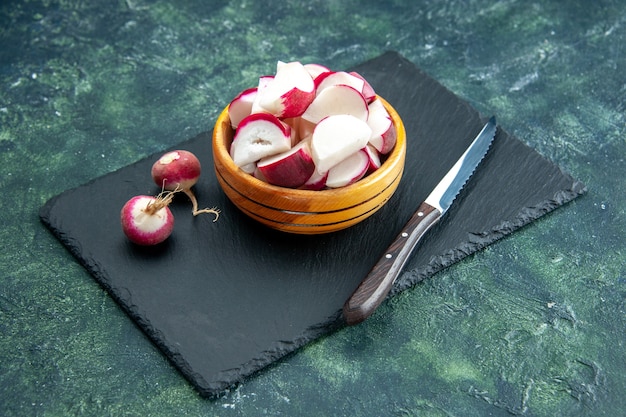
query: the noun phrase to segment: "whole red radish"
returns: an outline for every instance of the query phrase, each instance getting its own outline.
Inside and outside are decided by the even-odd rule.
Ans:
[[[195,195],[191,189],[197,182],[201,174],[201,164],[197,157],[191,152],[184,150],[175,150],[166,153],[155,162],[152,167],[151,172],[154,182],[165,190],[174,192],[178,191],[182,191],[191,199],[193,207],[192,210],[194,216],[201,213],[210,213],[215,214],[215,222],[220,212],[214,208],[208,209],[198,210],[198,204]]]
[[[167,192],[155,197],[143,195],[136,196],[127,201],[122,208],[120,213],[122,229],[124,233],[130,241],[142,246],[155,245],[162,242],[168,238],[172,232],[174,225],[174,218],[172,213],[168,206],[172,199],[173,192]]]
[[[184,150],[175,150],[166,153],[159,158],[153,165],[151,171],[153,179],[157,185],[168,191],[173,191],[178,188],[183,190],[189,189],[196,184],[201,174],[201,164],[197,157],[191,152]]]

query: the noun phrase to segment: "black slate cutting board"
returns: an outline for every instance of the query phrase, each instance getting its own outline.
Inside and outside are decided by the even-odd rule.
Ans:
[[[215,224],[211,215],[191,216],[189,201],[181,193],[172,206],[176,221],[174,233],[162,246],[142,248],[130,244],[120,230],[119,209],[132,195],[159,193],[150,178],[150,166],[160,155],[154,155],[50,199],[40,211],[41,219],[203,396],[216,397],[232,385],[318,337],[343,325],[340,308],[420,203],[468,145],[485,120],[472,107],[393,51],[353,68],[367,78],[377,91],[395,107],[407,126],[407,167],[397,192],[385,207],[365,222],[346,230],[322,236],[297,236],[271,230],[245,217],[228,201],[218,185],[213,170],[209,131],[176,146],[196,153],[204,166],[203,175],[195,190],[201,206],[219,206],[223,214]],[[585,192],[584,186],[500,128],[491,150],[446,217],[428,235],[392,291],[392,295],[497,240]]]

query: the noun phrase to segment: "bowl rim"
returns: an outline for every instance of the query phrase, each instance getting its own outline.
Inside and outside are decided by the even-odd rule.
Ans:
[[[229,104],[224,108],[217,119],[213,131],[212,144],[214,161],[219,160],[220,164],[232,175],[238,178],[249,187],[288,195],[299,199],[340,198],[345,195],[351,194],[357,190],[361,192],[369,187],[375,186],[377,182],[386,177],[393,171],[396,163],[403,163],[406,150],[406,131],[402,120],[394,107],[383,98],[377,95],[388,112],[396,128],[397,139],[394,147],[377,170],[352,184],[343,187],[319,190],[309,190],[277,186],[263,181],[241,170],[233,161],[225,142],[226,132],[231,129],[228,112]]]

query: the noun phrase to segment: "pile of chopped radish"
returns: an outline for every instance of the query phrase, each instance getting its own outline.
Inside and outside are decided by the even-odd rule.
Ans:
[[[192,188],[200,178],[201,166],[197,157],[191,152],[184,150],[174,150],[164,154],[152,165],[151,172],[153,181],[162,188],[162,192],[155,197],[144,195],[135,196],[128,200],[122,208],[120,214],[122,229],[129,240],[139,245],[155,245],[164,241],[171,235],[174,227],[174,217],[169,207],[176,193],[183,192],[188,196],[192,203],[192,212],[193,216],[203,213],[209,213],[215,215],[214,222],[219,218],[219,210],[215,208],[198,209],[198,203]]]
[[[380,167],[381,161],[394,148],[396,141],[396,129],[386,109],[370,84],[357,72],[332,71],[321,65],[279,61],[274,75],[260,77],[257,87],[244,90],[231,101],[228,107],[228,113],[232,127],[235,131],[230,151],[233,162],[245,172],[271,184],[284,187],[317,190],[342,187],[354,183]]]

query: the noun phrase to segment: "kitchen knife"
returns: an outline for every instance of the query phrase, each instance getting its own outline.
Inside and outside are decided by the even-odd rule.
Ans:
[[[447,211],[458,194],[488,151],[495,136],[496,128],[495,117],[491,117],[464,153],[419,207],[380,259],[346,302],[343,308],[343,315],[348,325],[358,324],[370,316],[386,297],[416,245],[426,233]]]

